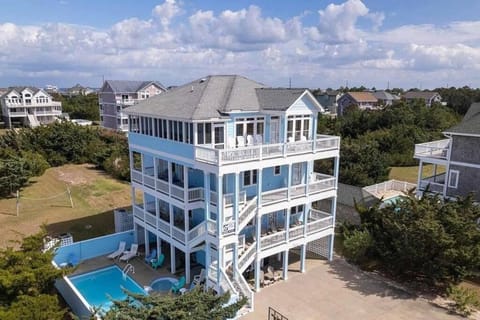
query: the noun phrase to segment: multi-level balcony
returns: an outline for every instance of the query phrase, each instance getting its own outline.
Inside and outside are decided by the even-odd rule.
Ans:
[[[22,100],[18,100],[16,101],[5,101],[6,105],[8,108],[29,107],[61,107],[61,102],[56,101],[42,102],[30,101],[32,102],[26,102]]]
[[[117,97],[116,102],[116,104],[119,104],[127,106],[131,106],[139,102],[138,101],[137,99],[118,99]]]
[[[200,146],[195,146],[195,160],[218,165],[225,164],[229,164],[242,162],[276,158],[313,152],[313,153],[321,151],[338,149],[340,144],[340,138],[337,136],[321,135],[317,135],[316,139],[273,144],[264,144],[226,149],[217,149],[212,147]]]
[[[448,155],[448,151],[450,147],[450,139],[439,140],[425,143],[417,144],[415,146],[414,157],[418,159],[422,159],[426,160],[431,159],[432,161],[439,160],[446,160]]]

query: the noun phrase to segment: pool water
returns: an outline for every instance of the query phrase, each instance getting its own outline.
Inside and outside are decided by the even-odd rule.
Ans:
[[[95,307],[100,308],[104,311],[108,311],[113,303],[109,298],[116,300],[123,300],[128,296],[121,290],[123,288],[131,292],[139,294],[145,294],[143,288],[139,285],[129,276],[124,277],[121,270],[118,266],[114,265],[112,266],[83,274],[69,277],[69,278],[72,283],[90,305]]]
[[[166,292],[170,291],[171,288],[174,283],[177,283],[178,280],[174,278],[164,277],[165,278],[160,278],[153,281],[150,285],[150,286],[154,291],[161,292]]]

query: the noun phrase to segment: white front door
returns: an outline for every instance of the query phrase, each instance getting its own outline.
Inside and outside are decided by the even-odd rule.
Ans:
[[[280,132],[279,131],[280,125],[280,121],[278,117],[272,117],[270,123],[270,143],[273,144],[279,143],[279,136]]]

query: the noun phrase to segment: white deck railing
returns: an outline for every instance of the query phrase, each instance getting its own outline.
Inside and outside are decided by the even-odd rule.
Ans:
[[[259,160],[300,154],[325,150],[338,149],[340,138],[336,136],[321,135],[317,135],[316,139],[304,141],[297,141],[289,143],[271,144],[249,146],[229,149],[216,149],[212,147],[204,146],[195,146],[195,159],[199,161],[216,164],[227,164],[245,161]]]
[[[188,241],[191,241],[195,239],[200,236],[204,235],[206,231],[206,223],[203,222],[201,223],[192,229],[188,232]]]
[[[158,223],[157,228],[158,230],[163,232],[168,235],[170,235],[171,234],[170,229],[170,224],[162,219],[158,219]]]
[[[304,233],[304,227],[305,226],[301,225],[289,229],[289,239],[291,240],[296,239],[302,237],[303,237]]]
[[[309,234],[326,229],[327,228],[333,227],[333,218],[334,217],[330,216],[328,217],[311,222],[307,223],[307,234]]]
[[[283,243],[286,241],[286,232],[284,231],[280,231],[267,236],[261,237],[261,249],[263,249]]]
[[[185,232],[182,230],[174,226],[172,226],[172,237],[177,240],[181,242],[181,243],[185,243]]]
[[[419,157],[429,157],[439,159],[447,159],[448,150],[450,146],[450,139],[444,139],[425,143],[417,144],[415,146],[414,157],[418,158]]]

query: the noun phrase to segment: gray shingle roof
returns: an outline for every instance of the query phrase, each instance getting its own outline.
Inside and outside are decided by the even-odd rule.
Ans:
[[[289,107],[304,93],[306,89],[298,89],[268,88],[262,84],[238,75],[215,75],[199,79],[173,89],[161,95],[155,96],[141,102],[134,106],[124,109],[125,113],[151,115],[159,117],[172,118],[191,121],[225,117],[228,112],[258,112],[262,110],[285,110]]]
[[[140,81],[120,80],[107,80],[104,82],[108,83],[114,92],[123,93],[134,93],[147,86],[152,83],[153,83],[165,90],[165,87],[160,83],[156,81]]]
[[[451,134],[469,134],[480,135],[480,103],[473,103],[465,115],[462,121],[458,124],[444,131],[444,133]]]
[[[307,89],[300,89],[272,88],[257,88],[256,91],[259,103],[262,109],[267,110],[275,110],[284,111],[290,107],[305,91]]]
[[[436,95],[438,95],[438,93],[437,92],[425,91],[409,91],[404,94],[404,98],[407,99],[430,99]]]
[[[393,95],[386,91],[376,91],[372,93],[377,99],[382,100],[391,100],[389,101],[399,100],[399,97],[395,95]]]

